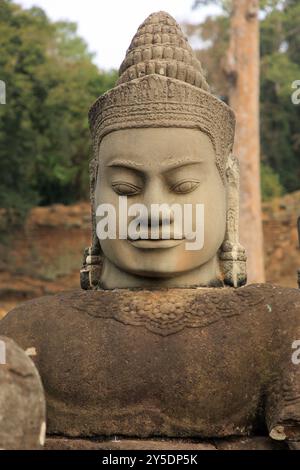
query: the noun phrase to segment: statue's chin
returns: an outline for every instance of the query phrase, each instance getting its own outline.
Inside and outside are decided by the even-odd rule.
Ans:
[[[119,274],[126,276],[130,276],[142,279],[143,278],[148,278],[154,280],[165,279],[172,279],[177,278],[183,276],[196,275],[202,271],[202,270],[206,270],[206,267],[209,261],[204,262],[199,265],[185,266],[182,265],[177,267],[177,270],[174,266],[174,260],[168,264],[167,262],[156,263],[146,262],[137,267],[138,266],[130,266],[129,263],[122,263],[119,265],[110,260],[106,260],[105,265],[108,266],[113,267],[114,271],[118,271]]]
[[[151,280],[152,282],[157,280],[158,282],[162,279],[166,281],[169,279],[171,280],[179,277],[194,271],[193,269],[188,271],[176,272],[172,270],[168,271],[162,268],[161,270],[157,270],[157,266],[153,266],[153,268],[149,267],[146,269],[133,270],[129,268],[121,268],[117,266],[116,268],[119,272],[120,275],[128,277],[129,276],[136,279],[136,280],[147,279]]]
[[[104,261],[100,284],[102,288],[106,289],[125,288],[177,288],[221,286],[223,285],[219,278],[218,265],[216,256],[203,264],[185,269],[181,265],[182,271],[174,269],[174,266],[169,265],[169,270],[167,264],[157,263],[149,263],[138,268],[127,265],[123,266],[115,264],[106,257]]]
[[[129,274],[132,276],[139,278],[148,278],[153,280],[158,279],[156,280],[162,279],[166,280],[169,279],[173,279],[185,274],[187,272],[179,272],[175,273],[173,272],[148,270],[134,271],[127,270],[129,271],[124,271],[124,274]]]

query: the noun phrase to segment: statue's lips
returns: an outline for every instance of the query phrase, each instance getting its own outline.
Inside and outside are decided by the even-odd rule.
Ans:
[[[128,239],[129,242],[135,247],[141,249],[162,249],[173,248],[181,244],[184,240],[183,238],[179,239],[170,239],[166,240],[162,239],[142,239],[134,240]]]

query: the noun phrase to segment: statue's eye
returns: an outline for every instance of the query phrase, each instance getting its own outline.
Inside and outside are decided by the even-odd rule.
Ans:
[[[120,182],[114,182],[116,183],[112,183],[112,187],[115,192],[119,195],[124,196],[132,196],[140,193],[141,192],[141,188],[134,185],[130,183]]]
[[[188,181],[184,180],[186,181],[182,181],[171,187],[171,191],[182,194],[186,194],[191,192],[193,191],[199,186],[200,182],[195,180],[191,181],[190,180]]]

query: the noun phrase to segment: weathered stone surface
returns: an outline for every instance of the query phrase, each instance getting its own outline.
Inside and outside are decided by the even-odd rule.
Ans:
[[[39,375],[30,358],[10,339],[0,336],[1,345],[5,344],[6,358],[6,364],[0,364],[0,449],[7,450],[18,450],[41,449],[44,443],[46,429],[45,404],[44,394]]]
[[[300,450],[300,441],[296,442],[293,441],[289,443],[289,446],[290,450]]]
[[[286,442],[275,441],[267,437],[255,436],[254,437],[238,438],[230,438],[223,440],[215,441],[214,443],[218,451],[219,450],[226,450],[230,451],[239,450],[290,450]]]
[[[33,358],[40,372],[47,394],[49,433],[75,437],[96,437],[120,435],[130,437],[193,437],[210,438],[256,434],[263,430],[283,426],[286,437],[299,441],[300,406],[300,368],[292,363],[292,342],[300,336],[299,322],[300,292],[267,285],[255,285],[238,289],[174,289],[158,291],[128,291],[124,290],[91,292],[77,291],[31,301],[10,312],[0,324],[0,333],[10,335],[25,349],[35,347],[37,355]]]
[[[171,440],[155,439],[141,440],[143,439],[110,439],[99,441],[100,440],[56,438],[47,438],[45,450],[50,450],[166,450],[170,451],[191,450],[203,451],[204,450],[217,450],[213,444],[209,443],[200,443],[200,442],[176,439]]]
[[[49,437],[46,441],[45,450],[140,450],[155,451],[157,450],[172,451],[193,450],[199,452],[203,451],[220,450],[288,450],[287,444],[283,442],[276,442],[267,437],[255,437],[239,438],[214,441],[201,442],[196,440],[168,439],[114,439],[99,440],[85,439],[71,439],[65,438]]]

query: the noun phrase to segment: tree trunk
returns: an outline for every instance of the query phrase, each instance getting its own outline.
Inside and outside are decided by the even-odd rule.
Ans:
[[[248,259],[248,282],[264,282],[263,238],[261,210],[260,167],[260,143],[259,120],[259,70],[260,66],[259,53],[259,0],[232,0],[233,8],[231,22],[231,32],[230,45],[227,58],[226,71],[230,80],[230,104],[236,114],[237,124],[234,153],[240,160],[241,180],[240,223],[241,244],[246,248]]]

